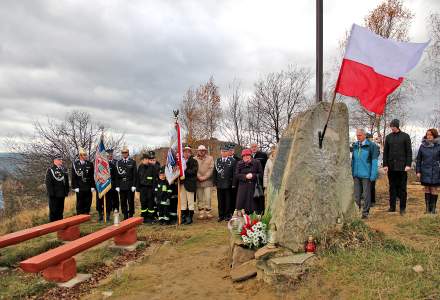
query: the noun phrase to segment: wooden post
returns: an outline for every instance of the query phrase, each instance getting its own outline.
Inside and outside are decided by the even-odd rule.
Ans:
[[[106,219],[107,221],[106,212],[106,194],[104,194],[104,206],[103,204],[104,210],[104,220],[105,224],[107,222]],[[99,197],[99,192],[98,195]]]
[[[182,224],[181,223],[181,197],[180,193],[181,195],[180,186],[180,177],[179,177],[177,182],[178,186],[178,198],[177,209],[178,221],[178,225]]]

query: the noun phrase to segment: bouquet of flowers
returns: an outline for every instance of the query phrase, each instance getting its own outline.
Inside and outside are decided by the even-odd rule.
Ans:
[[[262,220],[261,216],[257,215],[255,213],[251,215],[244,214],[243,216],[244,220],[244,224],[241,229],[240,235],[245,245],[251,248],[258,248],[264,246],[267,242],[267,234],[268,224]]]

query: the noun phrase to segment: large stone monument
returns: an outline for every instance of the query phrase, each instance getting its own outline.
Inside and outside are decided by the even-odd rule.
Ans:
[[[276,242],[281,246],[289,249],[294,252],[303,251],[304,243],[309,234],[319,238],[328,230],[334,227],[338,219],[342,221],[351,215],[354,210],[353,195],[353,181],[351,176],[348,123],[348,109],[344,103],[335,103],[327,129],[322,149],[319,149],[318,132],[322,130],[326,121],[331,104],[327,102],[321,102],[309,110],[301,114],[289,125],[280,141],[278,150],[268,188],[268,209],[272,215],[271,223],[276,224]]]

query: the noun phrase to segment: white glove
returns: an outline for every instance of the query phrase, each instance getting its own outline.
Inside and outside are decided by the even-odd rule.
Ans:
[[[91,191],[92,193],[95,192],[95,188],[91,188]]]
[[[76,188],[72,190],[76,193],[79,193],[79,188]]]
[[[120,189],[121,188],[117,187],[114,189],[118,192],[120,192]]]
[[[134,187],[131,187],[131,191],[134,192],[136,191],[136,187],[132,186]]]

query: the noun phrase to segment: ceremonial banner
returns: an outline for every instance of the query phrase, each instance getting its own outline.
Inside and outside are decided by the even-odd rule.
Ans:
[[[111,186],[111,179],[109,161],[108,163],[107,155],[103,141],[103,136],[101,136],[100,142],[97,147],[95,156],[94,175],[96,186],[97,191],[100,199],[110,190]]]
[[[183,153],[182,144],[180,124],[177,121],[171,132],[170,137],[170,146],[167,155],[167,160],[165,170],[165,174],[168,182],[171,184],[178,178],[184,175],[184,171],[186,167],[185,163],[183,159]]]
[[[408,72],[412,70],[419,62],[423,53],[429,42],[423,43],[417,43],[401,42],[384,38],[363,27],[353,24],[350,36],[347,45],[335,91],[346,96],[356,97],[366,109],[379,115],[383,114],[386,103],[387,96],[390,94],[401,84]]]

